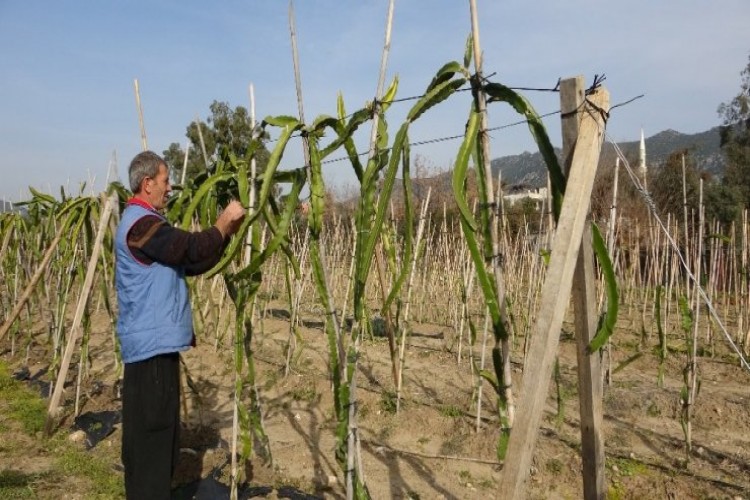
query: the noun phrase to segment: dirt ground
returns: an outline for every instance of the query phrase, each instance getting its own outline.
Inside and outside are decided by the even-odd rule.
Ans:
[[[462,362],[458,363],[453,327],[437,325],[416,325],[408,344],[401,411],[396,412],[387,340],[379,337],[363,341],[358,373],[359,421],[365,482],[373,498],[456,499],[504,498],[497,488],[502,468],[495,455],[498,427],[491,386],[484,385],[479,431],[473,379],[465,345]],[[657,387],[658,360],[651,350],[651,339],[642,356],[615,374],[604,395],[607,498],[750,498],[750,374],[725,354],[699,360],[701,388],[695,409],[693,429],[694,452],[686,464],[679,400],[685,356],[676,346],[667,361],[664,388]],[[305,343],[289,376],[284,376],[284,351],[289,335],[288,313],[281,309],[270,309],[256,338],[255,354],[265,427],[273,454],[271,466],[254,459],[248,468],[249,483],[243,491],[243,497],[294,498],[345,498],[344,478],[334,458],[335,424],[327,365],[327,345],[320,316],[303,314],[300,330]],[[226,498],[229,473],[234,372],[228,338],[223,338],[217,351],[214,336],[202,334],[197,347],[183,355],[190,383],[185,385],[181,460],[175,481],[175,498]],[[559,350],[563,413],[558,414],[555,384],[551,384],[547,410],[539,435],[527,490],[528,499],[582,498],[582,489],[575,346],[569,321],[564,326]],[[90,374],[84,384],[81,413],[120,410],[109,318],[98,312],[93,322]],[[25,350],[12,356],[6,340],[2,346],[2,359],[16,371],[26,370],[26,380],[45,380],[50,358],[39,335]],[[620,320],[614,338],[613,356],[615,365],[632,355],[639,340],[632,322]],[[110,457],[113,474],[122,474],[119,461],[120,429],[116,422],[111,433],[88,452]],[[25,457],[0,455],[0,470],[44,467],[44,462],[34,458],[35,440],[26,438]],[[76,485],[64,483],[46,486],[42,498],[76,498]],[[76,370],[72,368],[66,395],[66,411],[72,414]],[[73,417],[63,420],[61,432],[72,432]],[[515,365],[516,388],[521,376],[520,354]],[[716,339],[717,353],[726,353],[721,340]],[[669,342],[679,347],[678,337]]]

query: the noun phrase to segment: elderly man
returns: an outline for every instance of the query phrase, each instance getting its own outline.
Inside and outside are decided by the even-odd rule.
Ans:
[[[179,451],[179,353],[190,348],[194,343],[191,309],[185,277],[206,272],[219,261],[230,236],[238,230],[245,215],[245,209],[236,201],[231,202],[221,214],[213,227],[197,232],[188,232],[171,226],[160,212],[166,205],[171,190],[168,166],[161,157],[149,150],[136,155],[129,166],[129,181],[133,195],[123,212],[115,239],[116,261],[116,286],[119,309],[117,328],[124,367],[122,402],[123,427],[122,450],[127,499],[170,499],[171,481]]]

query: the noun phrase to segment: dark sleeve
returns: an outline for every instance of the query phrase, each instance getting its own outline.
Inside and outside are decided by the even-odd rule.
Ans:
[[[146,265],[155,262],[174,267],[182,267],[185,271],[186,275],[191,276],[203,273],[209,270],[220,260],[227,243],[216,226],[199,232],[190,232],[171,226],[158,217],[154,216],[145,216],[135,223],[128,234],[128,246],[136,259]]]

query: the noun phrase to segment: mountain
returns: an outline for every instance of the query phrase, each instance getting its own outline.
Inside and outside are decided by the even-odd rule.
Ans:
[[[715,175],[721,175],[724,168],[724,159],[721,152],[719,126],[706,131],[694,134],[685,134],[672,130],[665,130],[645,139],[647,167],[657,168],[674,152],[687,149],[698,167]],[[546,167],[539,152],[518,154],[492,159],[491,166],[495,178],[501,172],[503,182],[509,186],[517,186],[521,185],[533,188],[546,186]],[[618,146],[633,167],[638,160],[640,141],[620,142]],[[600,157],[600,164],[613,164],[617,155],[611,143],[604,143]],[[559,158],[562,151],[558,148],[554,148]]]

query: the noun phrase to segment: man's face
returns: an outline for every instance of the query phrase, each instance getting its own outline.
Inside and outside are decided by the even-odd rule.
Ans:
[[[169,181],[168,168],[163,164],[161,164],[155,177],[147,177],[145,180],[145,188],[149,203],[156,209],[160,210],[165,207],[171,191],[171,187]]]

